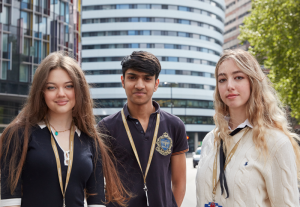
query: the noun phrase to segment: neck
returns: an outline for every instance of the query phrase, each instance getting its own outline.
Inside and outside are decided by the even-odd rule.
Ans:
[[[47,115],[48,120],[51,125],[57,130],[60,131],[65,130],[70,128],[72,120],[72,113],[59,114],[53,113],[49,111]]]
[[[127,106],[130,114],[133,118],[135,118],[139,120],[148,120],[150,116],[154,111],[155,113],[155,108],[152,104],[152,100],[147,103],[142,105],[138,105],[133,103],[129,101],[128,102]]]
[[[236,110],[230,110],[230,115],[229,126],[230,126],[232,130],[236,129],[237,127],[247,119],[246,112],[244,109],[238,109]]]

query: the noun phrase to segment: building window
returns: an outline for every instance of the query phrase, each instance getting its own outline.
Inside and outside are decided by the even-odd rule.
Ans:
[[[205,41],[209,41],[215,43],[219,45],[222,45],[222,43],[218,40],[211,37],[206,36],[202,35],[189,33],[172,31],[148,30],[132,30],[126,31],[114,31],[88,32],[84,32],[82,33],[82,37],[87,37],[106,36],[118,36],[137,35],[146,35],[165,36],[178,36],[188,38],[200,39]],[[129,33],[130,31],[130,35]]]
[[[190,12],[201,13],[201,10],[196,8],[181,6],[174,5],[170,5],[150,4],[118,4],[116,5],[102,5],[88,6],[84,6],[82,7],[83,11],[98,10],[117,9],[158,9],[177,10],[181,11]],[[211,2],[210,4],[213,6],[218,7],[222,10],[224,11],[224,10],[220,4],[207,0],[199,0],[207,3]],[[218,18],[222,21],[221,17]],[[209,12],[207,12],[210,14],[213,14]]]
[[[29,3],[29,0],[22,0],[21,3],[21,9],[31,9],[31,3],[30,5],[31,0]]]
[[[29,31],[30,27],[30,13],[23,11],[21,11],[21,17],[23,20],[24,33],[28,35],[31,33]],[[28,28],[28,32],[27,30]]]
[[[22,82],[28,82],[29,73],[29,69],[28,65],[25,65],[21,64],[20,66],[19,81]]]
[[[2,50],[3,52],[2,57],[6,59],[8,59],[9,55],[8,54],[9,49],[8,48],[9,45],[8,42],[9,44],[8,39],[8,34],[3,34],[2,39]]]
[[[239,26],[235,26],[230,29],[226,31],[225,31],[224,35],[225,35],[237,29],[238,27]]]
[[[184,19],[163,18],[159,17],[143,17],[121,18],[117,17],[119,18],[103,18],[87,19],[83,19],[82,22],[84,24],[109,23],[128,22],[148,22],[167,23],[173,23],[184,24],[189,25],[202,27],[206,28],[222,33],[221,29],[217,28],[217,27],[200,22],[197,22]]]
[[[3,24],[9,24],[9,15],[10,17],[9,12],[9,7],[4,6],[2,12],[1,14],[0,12],[0,22]]]
[[[184,124],[193,124],[210,125],[214,125],[214,122],[213,117],[209,116],[187,116],[177,115],[177,117],[178,117],[182,120]],[[96,115],[95,118],[97,122],[97,123],[103,119],[107,116]]]
[[[155,101],[161,106],[159,107],[168,108],[172,107],[175,108],[198,108],[209,109],[213,109],[213,101],[203,100],[195,100],[175,99],[155,99]],[[122,108],[127,101],[126,99],[93,99],[95,109],[96,108]]]
[[[30,59],[30,54],[31,42],[31,38],[24,38],[24,44],[22,57],[22,61],[27,62],[31,62]]]
[[[198,59],[190,58],[169,57],[165,57],[157,56],[158,60],[162,61],[173,62],[184,62],[197,64],[201,64],[215,66],[216,64],[216,62],[212,62],[212,61]],[[118,61],[122,61],[122,60],[124,57],[90,57],[85,58],[82,58],[82,62],[101,62]]]
[[[194,71],[184,70],[178,70],[166,69],[162,69],[160,73],[161,74],[165,74],[182,75],[199,76],[209,78],[214,78],[214,74],[213,73],[203,72]]]
[[[214,86],[210,87],[209,85],[199,84],[181,83],[174,83],[166,82],[162,82],[158,85],[161,87],[165,87],[180,88],[185,88],[200,89],[209,90],[213,90]],[[111,83],[89,83],[89,85],[93,88],[116,88],[114,87],[121,88],[122,86],[123,85],[119,82],[115,82]]]
[[[2,61],[2,74],[0,75],[2,75],[1,79],[4,80],[8,79],[7,78],[8,63],[8,61]]]
[[[42,35],[40,29],[39,31],[39,26],[42,22],[42,17],[39,15],[34,15],[34,19],[35,19],[33,27],[34,33],[34,37],[38,38],[42,38]]]
[[[178,116],[184,123],[185,124],[199,124],[210,125],[214,125],[213,117],[209,116],[184,116],[180,115]]]
[[[43,17],[39,25],[40,32],[45,36],[47,34],[47,18],[45,17]],[[45,37],[43,38],[46,39]]]
[[[46,57],[48,54],[48,43],[44,42],[43,41],[42,55],[42,59],[46,58]]]
[[[122,87],[122,84],[119,82],[115,83],[90,83],[88,84],[92,87],[90,88],[117,88],[115,87],[120,88]]]

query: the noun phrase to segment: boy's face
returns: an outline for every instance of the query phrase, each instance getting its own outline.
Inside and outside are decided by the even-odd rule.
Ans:
[[[137,71],[132,69],[128,69],[125,73],[125,77],[121,76],[122,85],[125,90],[127,96],[128,102],[130,102],[137,105],[142,105],[146,104],[150,101],[152,101],[152,97],[153,93],[157,90],[159,83],[159,79],[155,80],[155,75],[152,76],[146,73]]]

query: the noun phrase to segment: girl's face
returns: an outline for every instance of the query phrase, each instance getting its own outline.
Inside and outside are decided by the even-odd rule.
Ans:
[[[75,105],[75,94],[73,82],[68,74],[65,70],[61,68],[57,68],[50,71],[46,84],[44,91],[44,97],[50,113],[59,114],[61,114],[72,113],[72,109]]]
[[[250,81],[247,75],[242,72],[237,66],[235,62],[231,59],[228,59],[221,64],[218,70],[217,78],[218,82],[218,91],[222,100],[229,108],[229,112],[245,110],[246,112],[246,104],[249,99],[250,95]]]

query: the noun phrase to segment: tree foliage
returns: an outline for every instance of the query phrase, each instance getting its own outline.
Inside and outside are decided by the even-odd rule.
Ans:
[[[278,91],[283,103],[289,105],[291,109],[291,115],[299,121],[300,119],[300,0],[252,0],[252,5],[251,14],[244,21],[244,25],[240,26],[241,32],[239,39],[242,41],[248,41],[251,46],[248,50],[256,56],[260,63],[270,70],[269,78],[273,83],[276,90]]]

